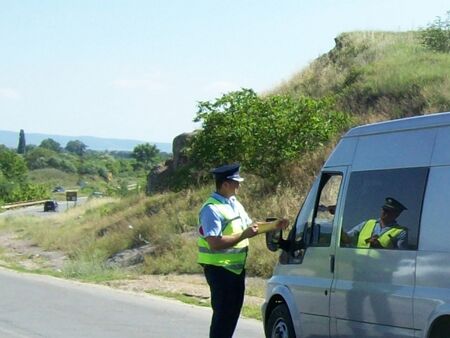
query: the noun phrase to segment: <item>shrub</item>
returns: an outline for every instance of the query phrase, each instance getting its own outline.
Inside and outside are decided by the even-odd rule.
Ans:
[[[45,148],[37,147],[26,153],[25,157],[27,164],[28,168],[32,170],[35,169],[40,169],[44,168],[49,167],[48,161],[53,157],[57,156],[57,153],[52,150]]]
[[[34,185],[27,182],[28,178],[27,176],[28,172],[24,159],[19,155],[14,152],[3,147],[0,147],[0,201],[4,203],[41,199],[48,196],[48,191],[46,187],[42,185]]]
[[[199,109],[195,121],[202,121],[203,130],[195,135],[189,149],[192,160],[199,169],[207,169],[228,162],[240,162],[248,171],[277,182],[282,167],[302,154],[315,148],[327,142],[335,135],[349,125],[350,121],[348,115],[334,110],[334,100],[329,98],[321,99],[314,99],[306,97],[295,98],[285,95],[275,95],[261,98],[251,89],[244,90],[229,93],[212,102],[199,102]]]
[[[28,171],[25,162],[21,156],[3,146],[0,145],[0,172],[4,178],[12,181],[16,181],[23,182],[26,178],[27,173]]]
[[[423,45],[432,50],[439,52],[450,53],[450,10],[447,13],[447,18],[443,19],[439,17],[425,29],[421,30],[421,40]]]

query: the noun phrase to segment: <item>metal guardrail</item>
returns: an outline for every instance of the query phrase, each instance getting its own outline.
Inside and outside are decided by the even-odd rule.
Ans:
[[[23,207],[36,205],[43,204],[49,200],[42,200],[40,201],[36,201],[26,202],[11,204],[7,204],[3,206],[1,206],[1,209],[5,209],[6,210],[10,209]]]

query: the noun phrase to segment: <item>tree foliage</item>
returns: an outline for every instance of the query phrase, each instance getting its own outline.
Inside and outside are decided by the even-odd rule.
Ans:
[[[28,171],[25,160],[19,155],[3,146],[0,146],[0,203],[5,203],[31,200],[36,199],[40,199],[47,196],[48,193],[45,187],[38,185],[34,185],[27,182],[27,175]]]
[[[23,129],[21,129],[20,132],[19,137],[19,141],[17,151],[18,154],[24,154],[26,149],[26,145],[25,134]]]
[[[62,150],[60,143],[50,138],[46,138],[48,139],[44,139],[39,146],[39,147],[44,148],[57,152],[61,152]]]
[[[423,44],[428,48],[435,51],[439,52],[450,53],[450,11],[447,11],[447,16],[444,20],[440,17],[438,17],[425,29],[421,30],[421,39]]]
[[[40,169],[48,167],[52,167],[49,164],[50,157],[57,156],[57,153],[47,148],[40,147],[36,147],[26,153],[25,158],[28,168],[32,170],[36,169]]]
[[[67,142],[65,149],[69,152],[72,153],[82,156],[85,154],[87,147],[84,143],[78,140],[74,140]]]
[[[138,165],[146,170],[148,170],[154,165],[159,154],[159,149],[154,145],[148,144],[150,143],[146,143],[144,144],[140,144],[138,145],[133,149],[132,156],[136,161]]]
[[[314,99],[305,97],[295,98],[284,95],[277,95],[265,97],[259,97],[252,89],[244,89],[229,93],[214,101],[200,102],[198,106],[198,111],[195,121],[202,123],[203,129],[195,135],[190,147],[190,156],[198,168],[207,169],[224,163],[239,162],[248,170],[260,176],[275,180],[282,166],[299,157],[302,153],[313,149],[328,141],[341,130],[349,125],[350,119],[346,114],[334,110],[334,102],[330,99]]]
[[[3,146],[0,146],[0,171],[5,179],[12,181],[17,181],[22,182],[26,179],[27,171],[26,163],[23,158],[12,151]]]

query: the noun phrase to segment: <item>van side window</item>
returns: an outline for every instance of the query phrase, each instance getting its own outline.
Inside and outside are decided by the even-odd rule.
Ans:
[[[326,173],[322,175],[319,193],[315,209],[315,214],[314,221],[310,224],[311,228],[309,229],[310,233],[308,244],[308,246],[330,246],[335,211],[340,188],[342,180],[342,174]]]
[[[305,231],[311,224],[318,187],[320,182],[320,178],[317,178],[314,182],[301,207],[293,228],[291,229],[287,238],[287,245],[281,252],[279,259],[280,264],[298,264],[302,262],[302,257],[300,257],[299,246],[301,246],[305,243],[304,237]]]
[[[295,229],[296,234],[295,239],[297,241],[303,238],[305,243],[309,246],[329,246],[331,241],[331,235],[334,216],[334,210],[336,206],[339,191],[342,178],[342,174],[330,173],[324,173],[318,181],[317,180],[307,197],[296,220]]]
[[[317,178],[310,190],[297,217],[295,225],[290,232],[287,239],[288,243],[288,247],[281,252],[279,263],[283,264],[297,264],[302,262],[302,248],[309,247],[326,247],[330,246],[334,219],[334,213],[336,206],[342,180],[342,173],[323,173],[321,177]]]
[[[421,212],[428,172],[428,168],[407,168],[405,169],[379,170],[355,172],[351,174],[343,213],[341,239],[340,247],[349,247],[387,249],[399,249],[416,250],[417,246]]]
[[[296,220],[295,225],[290,235],[290,239],[297,242],[303,239],[305,229],[311,228],[312,218],[316,196],[317,189],[320,182],[318,178],[314,183],[309,192],[301,208]]]

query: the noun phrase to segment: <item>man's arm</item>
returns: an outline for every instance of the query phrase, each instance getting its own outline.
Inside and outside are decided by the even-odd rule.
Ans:
[[[257,223],[253,223],[241,233],[236,234],[232,235],[214,236],[209,236],[205,238],[209,245],[212,250],[221,250],[226,249],[232,247],[236,244],[245,239],[253,237],[258,234],[258,227]]]
[[[396,241],[396,247],[399,249],[408,249],[408,233],[405,229],[405,231],[403,231],[397,236]]]
[[[352,243],[353,239],[353,238],[346,233],[342,228],[341,231],[341,244],[343,244],[347,245]]]
[[[365,222],[361,222],[361,223],[353,227],[353,228],[346,232],[345,232],[342,227],[341,231],[341,245],[351,245],[358,236],[361,231],[362,227],[364,226]]]

